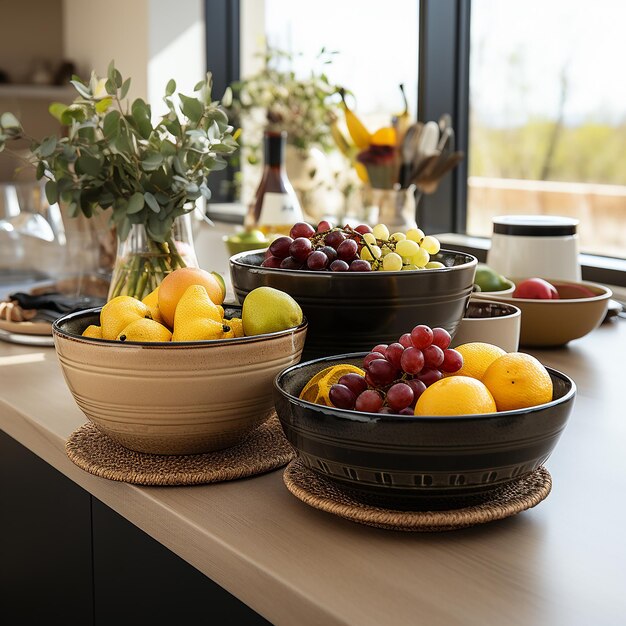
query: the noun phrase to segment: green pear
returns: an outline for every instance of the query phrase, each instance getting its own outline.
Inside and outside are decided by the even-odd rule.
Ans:
[[[248,336],[281,331],[298,326],[302,323],[303,315],[301,308],[298,304],[289,294],[270,287],[259,287],[251,291],[245,298],[242,307],[242,317],[244,334]]]

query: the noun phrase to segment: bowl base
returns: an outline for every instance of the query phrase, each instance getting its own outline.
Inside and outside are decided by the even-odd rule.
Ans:
[[[310,506],[358,523],[392,530],[426,532],[449,531],[506,518],[535,506],[547,497],[551,491],[552,481],[549,472],[542,467],[492,492],[489,498],[478,504],[442,510],[401,510],[376,506],[364,501],[352,490],[347,489],[307,468],[300,459],[295,459],[286,468],[283,477],[286,486],[291,493]]]
[[[370,484],[362,488],[356,483],[349,480],[343,480],[335,475],[328,475],[307,464],[303,463],[307,468],[323,480],[335,484],[361,502],[374,507],[391,508],[395,510],[416,511],[437,511],[458,509],[477,506],[490,502],[493,498],[495,493],[529,475],[539,468],[533,467],[532,470],[503,481],[470,487],[439,489],[432,487],[405,489],[382,486],[378,487]]]

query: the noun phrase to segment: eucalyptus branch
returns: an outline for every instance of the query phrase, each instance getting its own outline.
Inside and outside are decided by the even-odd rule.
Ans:
[[[210,172],[227,166],[224,157],[238,149],[227,115],[211,98],[211,74],[196,85],[194,97],[178,93],[180,114],[171,100],[177,86],[172,79],[167,84],[164,97],[170,111],[156,123],[152,123],[150,107],[140,98],[130,103],[126,98],[130,85],[111,62],[105,79],[93,74],[87,83],[75,77],[71,81],[78,94],[72,105],[53,103],[49,111],[68,129],[65,138],[47,137],[40,142],[31,139],[31,160],[15,155],[26,163],[35,166],[38,179],[47,178],[46,195],[50,203],[61,201],[66,205],[71,216],[81,212],[88,217],[101,208],[111,212],[111,220],[123,240],[134,224],[143,224],[149,236],[157,242],[167,242],[174,218],[186,211],[185,205],[202,195],[209,196],[206,180]],[[0,115],[0,152],[12,140],[27,137],[16,117],[11,112]],[[185,158],[193,152],[196,156],[193,165]],[[198,131],[196,137],[188,131]]]

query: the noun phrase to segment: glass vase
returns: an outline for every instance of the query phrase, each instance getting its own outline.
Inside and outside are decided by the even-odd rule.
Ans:
[[[156,288],[168,274],[180,267],[198,267],[193,240],[190,214],[186,214],[175,219],[169,236],[162,242],[153,241],[142,224],[133,225],[125,241],[118,243],[117,254],[108,296],[108,300],[121,295],[126,295],[142,299]]]
[[[372,223],[381,223],[386,225],[391,232],[398,231],[404,232],[411,228],[416,228],[416,185],[411,185],[407,188],[382,189],[376,188],[364,188],[364,202],[367,219]]]

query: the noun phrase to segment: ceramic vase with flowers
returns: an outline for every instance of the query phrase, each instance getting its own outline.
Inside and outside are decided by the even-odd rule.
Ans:
[[[211,95],[212,80],[210,73],[196,85],[193,97],[178,93],[175,101],[176,82],[172,79],[166,84],[164,101],[169,111],[154,123],[150,105],[140,98],[130,102],[126,98],[130,85],[111,62],[105,79],[93,74],[87,83],[75,77],[71,81],[78,94],[72,105],[53,103],[49,111],[65,126],[63,137],[48,137],[40,142],[32,140],[29,161],[35,167],[37,179],[47,179],[45,190],[49,203],[61,202],[70,216],[83,215],[88,218],[102,211],[110,211],[110,222],[118,233],[118,252],[108,297],[127,295],[142,298],[155,288],[168,273],[179,267],[197,265],[189,224],[189,215],[199,197],[210,198],[207,176],[212,172],[226,167],[225,156],[235,151],[238,146],[226,113]],[[4,113],[0,118],[0,151],[9,141],[26,137],[23,128],[12,113]]]

